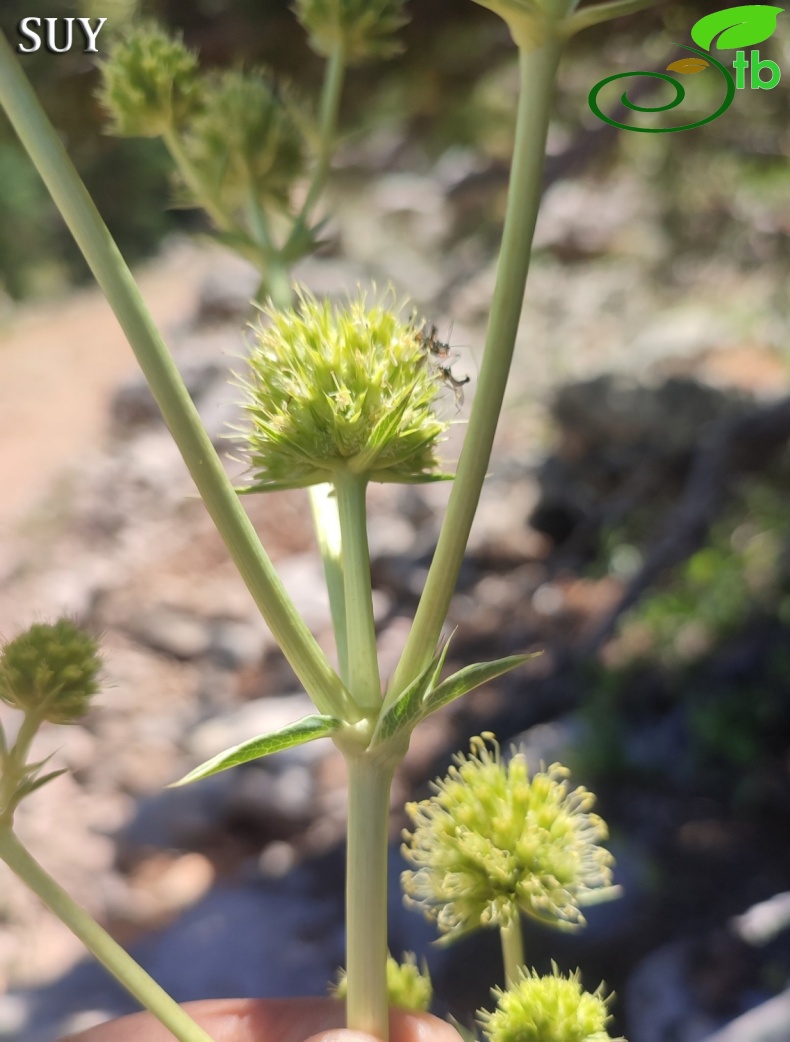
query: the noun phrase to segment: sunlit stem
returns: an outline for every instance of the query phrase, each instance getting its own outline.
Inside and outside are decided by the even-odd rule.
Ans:
[[[348,757],[349,799],[346,894],[347,967],[347,1026],[354,1030],[367,1032],[384,1042],[388,1039],[388,998],[386,972],[387,942],[387,870],[389,799],[392,771],[366,759]]]
[[[524,965],[524,952],[522,926],[518,913],[515,913],[509,925],[500,927],[500,935],[502,948],[505,980],[507,989],[512,988],[518,979],[518,972]]]
[[[210,1037],[106,932],[89,914],[76,903],[26,850],[8,826],[0,826],[0,857],[8,866],[71,930],[112,975],[181,1042],[212,1042]]]
[[[342,551],[342,570],[344,582],[348,657],[348,687],[357,705],[363,710],[379,712],[381,704],[381,687],[377,656],[375,626],[373,613],[370,562],[367,532],[366,503],[367,480],[339,467],[332,478],[337,499]]]
[[[506,214],[495,288],[478,386],[444,522],[416,615],[401,659],[391,684],[391,692],[400,692],[421,672],[434,654],[457,581],[488,466],[511,363],[522,306],[533,235],[541,196],[541,177],[555,78],[561,50],[561,42],[551,38],[541,49],[520,52],[520,91]]]
[[[345,594],[342,555],[342,542],[337,497],[332,484],[319,484],[309,488],[310,499],[319,550],[323,562],[341,678],[349,686],[348,645]]]

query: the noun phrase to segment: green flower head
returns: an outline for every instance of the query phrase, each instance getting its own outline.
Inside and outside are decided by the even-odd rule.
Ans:
[[[605,1026],[611,1018],[606,1007],[610,997],[603,997],[602,986],[594,993],[583,991],[578,972],[566,978],[561,976],[555,965],[553,975],[541,976],[528,970],[521,970],[519,978],[508,991],[495,990],[498,1006],[495,1012],[479,1011],[484,1032],[490,1042],[612,1042]]]
[[[389,953],[387,960],[387,988],[389,1005],[405,1009],[424,1012],[429,1010],[433,994],[431,980],[427,965],[424,961],[421,967],[417,964],[416,955],[412,952],[405,952],[401,964]],[[336,984],[329,989],[335,998],[345,999],[347,995],[347,980],[345,970],[341,970]]]
[[[320,55],[328,58],[340,50],[347,64],[356,64],[369,59],[390,57],[402,49],[393,34],[408,21],[403,12],[403,0],[295,0],[294,9],[298,19],[307,32],[312,48]]]
[[[498,14],[507,24],[518,47],[527,51],[542,47],[549,37],[556,35],[563,21],[577,6],[579,0],[476,0],[474,1]]]
[[[510,926],[521,912],[550,925],[571,928],[584,924],[579,905],[612,896],[611,875],[612,855],[599,844],[608,837],[605,823],[591,811],[595,796],[582,787],[570,789],[567,770],[558,763],[530,777],[524,755],[516,753],[506,764],[490,734],[471,740],[471,755],[458,754],[446,777],[435,783],[435,796],[406,806],[415,830],[405,834],[404,854],[417,870],[404,872],[402,879],[407,901],[422,910],[450,940],[480,926]]]
[[[250,422],[244,436],[254,483],[245,492],[309,486],[329,481],[342,470],[373,481],[414,483],[440,479],[435,451],[448,424],[435,416],[432,405],[441,387],[440,373],[429,362],[414,324],[378,302],[369,307],[363,295],[342,305],[318,300],[303,290],[296,309],[263,311],[263,321],[256,331],[248,376],[241,382],[247,393],[246,409]]]
[[[186,145],[190,161],[200,181],[221,204],[231,209],[248,207],[252,198],[282,204],[287,202],[291,187],[304,168],[303,138],[265,73],[259,70],[242,71],[234,70],[221,73],[205,86],[202,107],[190,124]]]
[[[24,712],[36,715],[39,719],[62,724],[73,723],[86,713],[91,698],[98,690],[98,676],[101,666],[97,642],[68,619],[64,618],[53,624],[36,624],[5,645],[0,654],[0,700]]]
[[[181,126],[200,104],[197,56],[185,47],[181,39],[171,37],[153,24],[143,24],[127,31],[113,46],[107,59],[102,65],[102,83],[99,98],[112,116],[114,133],[123,136],[156,137]]]

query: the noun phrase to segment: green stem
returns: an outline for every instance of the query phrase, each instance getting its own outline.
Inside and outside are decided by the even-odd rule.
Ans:
[[[355,721],[360,716],[343,684],[331,666],[299,614],[274,570],[206,433],[176,367],[144,303],[131,274],[71,162],[56,132],[51,126],[4,36],[0,33],[0,99],[18,135],[30,155],[125,332],[171,432],[209,512],[254,599],[292,667],[321,712]]]
[[[517,914],[508,926],[500,927],[500,935],[502,947],[505,980],[507,989],[512,988],[518,978],[518,972],[525,964],[522,928],[520,919]]]
[[[389,799],[392,771],[363,758],[348,757],[349,797],[346,888],[347,970],[347,1026],[351,1029],[367,1032],[384,1042],[388,1040],[388,998],[386,974],[387,942],[387,870]]]
[[[345,73],[345,50],[342,42],[338,42],[326,65],[320,108],[320,130],[319,147],[316,165],[306,198],[298,215],[287,244],[285,250],[295,241],[308,223],[313,210],[323,192],[329,175],[337,128],[340,105]]]
[[[72,931],[111,974],[181,1042],[212,1042],[210,1036],[107,934],[105,930],[59,886],[28,852],[8,827],[0,827],[0,857],[8,866]]]
[[[0,760],[0,828],[11,825],[15,795],[22,780],[27,761],[29,748],[41,724],[41,718],[36,712],[26,712],[13,745]]]
[[[508,376],[521,311],[535,225],[540,201],[542,168],[555,78],[562,44],[552,39],[540,49],[520,53],[520,92],[506,215],[494,294],[478,386],[444,522],[416,615],[400,662],[389,690],[394,698],[424,669],[434,652],[451,602],[488,466]]]
[[[337,497],[331,483],[310,486],[309,493],[318,546],[323,562],[339,665],[340,675],[345,684],[349,686],[348,646],[342,552],[342,542]]]
[[[349,689],[358,707],[377,713],[381,706],[381,687],[377,655],[375,628],[373,613],[370,565],[366,519],[366,479],[339,469],[333,479],[339,514],[346,613],[346,627],[348,652]]]
[[[242,230],[232,218],[216,201],[194,168],[184,148],[182,140],[176,130],[172,128],[163,134],[163,140],[181,177],[195,201],[208,215],[219,230],[230,232],[241,232]]]

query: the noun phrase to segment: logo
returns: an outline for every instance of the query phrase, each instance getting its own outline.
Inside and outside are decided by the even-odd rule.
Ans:
[[[774,33],[778,16],[784,9],[770,5],[747,5],[729,8],[706,15],[695,23],[691,30],[691,38],[697,46],[677,45],[691,54],[671,62],[666,68],[666,72],[642,71],[618,73],[603,79],[591,89],[588,100],[591,110],[601,120],[620,129],[644,133],[670,133],[697,128],[721,116],[729,107],[739,89],[772,90],[780,81],[781,71],[776,62],[761,57],[756,45],[768,40]],[[609,117],[602,110],[598,102],[599,95],[610,83],[635,76],[652,78],[669,84],[674,89],[674,98],[662,105],[641,105],[629,100],[627,91],[621,95],[620,102],[625,108],[638,113],[658,113],[672,110],[681,105],[686,96],[685,86],[671,74],[696,75],[707,70],[714,72],[721,78],[723,97],[718,107],[711,115],[680,126],[656,127],[632,126]],[[715,41],[717,51],[736,51],[731,63],[735,75],[719,60],[710,53]]]

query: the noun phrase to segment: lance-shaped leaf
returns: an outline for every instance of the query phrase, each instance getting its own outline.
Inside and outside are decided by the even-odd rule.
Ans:
[[[714,40],[717,36],[716,49],[734,49],[752,46],[767,40],[775,31],[777,18],[783,9],[770,5],[758,5],[732,7],[711,13],[698,20],[691,29],[691,37],[697,45],[709,50]]]
[[[449,646],[449,639],[423,671],[401,694],[389,709],[384,712],[379,719],[371,741],[371,746],[381,744],[407,727],[411,730],[424,712],[424,704],[426,696],[434,687],[443,668]]]
[[[22,783],[16,790],[13,795],[12,806],[18,805],[21,800],[54,779],[67,772],[69,768],[61,768],[40,777],[33,777]]]
[[[428,694],[423,705],[423,715],[427,715],[466,693],[499,676],[516,668],[541,653],[537,652],[530,654],[509,656],[492,662],[471,665],[462,669],[444,681]]]
[[[194,769],[177,782],[171,783],[171,787],[175,787],[193,782],[233,767],[334,733],[341,725],[341,721],[331,717],[322,715],[309,715],[274,732],[264,735],[258,736],[218,754]]]

